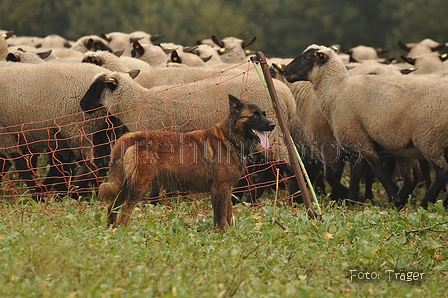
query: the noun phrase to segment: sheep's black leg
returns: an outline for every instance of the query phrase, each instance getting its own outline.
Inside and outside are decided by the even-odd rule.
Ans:
[[[11,154],[15,168],[18,173],[20,178],[26,183],[31,193],[33,199],[37,202],[39,202],[43,201],[42,195],[46,192],[45,191],[35,183],[33,174],[29,167],[27,166],[27,162],[24,157],[19,155],[20,154]]]
[[[254,184],[252,188],[249,188],[249,193],[246,202],[254,204],[257,203],[257,199],[261,197],[261,196],[267,188],[266,186],[260,186],[266,182],[275,180],[275,176],[272,170],[269,170],[269,164],[264,164],[260,165],[251,165],[250,167],[251,177],[254,177]],[[254,173],[258,173],[255,176]],[[257,187],[257,183],[260,184]]]
[[[75,165],[68,160],[64,158],[64,156],[56,152],[56,153],[50,155],[49,166],[49,170],[43,182],[43,184],[46,188],[53,187],[61,194],[67,194],[68,190],[68,182],[70,175],[71,171],[73,170]]]
[[[432,181],[430,173],[431,171],[431,167],[430,163],[426,160],[419,160],[420,167],[422,174],[423,181],[425,182],[426,189],[429,189],[430,185],[431,185]]]
[[[396,162],[397,168],[401,175],[403,179],[403,183],[401,187],[398,192],[398,194],[402,201],[406,201],[409,196],[415,188],[417,184],[421,178],[421,172],[419,164],[417,160],[410,159],[406,159],[397,157]]]
[[[368,166],[365,160],[363,159],[357,163],[349,165],[351,166],[350,177],[349,192],[348,196],[351,200],[356,201],[358,201],[359,186],[362,178],[367,166]]]
[[[96,190],[97,188],[98,169],[97,166],[87,161],[82,161],[80,167],[76,173],[73,180],[73,184],[75,188],[74,192],[69,195],[74,199],[79,199],[80,196],[88,196],[92,191],[89,186],[89,183],[93,185]]]
[[[333,200],[337,200],[348,197],[349,189],[340,183],[340,178],[339,174],[341,166],[338,166],[334,168],[328,165],[325,165],[325,177],[331,188],[331,197]]]
[[[421,203],[422,208],[427,208],[429,202],[434,203],[436,202],[437,197],[442,189],[444,188],[448,180],[448,165],[445,160],[444,163],[443,167],[440,167],[435,164],[433,164],[436,173],[435,178],[426,192],[424,197]]]
[[[406,204],[406,200],[401,200],[395,190],[394,184],[388,174],[384,169],[382,160],[380,158],[373,156],[363,156],[365,158],[372,168],[373,172],[382,184],[388,195],[390,201],[394,202],[396,208],[401,209]]]
[[[374,196],[373,195],[373,186],[374,174],[371,167],[370,166],[367,162],[365,162],[365,166],[364,173],[362,174],[364,182],[365,190],[365,197],[363,198],[373,200]]]

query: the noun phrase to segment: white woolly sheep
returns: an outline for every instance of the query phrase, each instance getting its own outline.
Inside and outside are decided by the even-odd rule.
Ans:
[[[83,52],[67,48],[54,48],[51,53],[49,57],[45,59],[45,61],[49,61],[68,62],[81,62],[84,56]]]
[[[87,36],[84,36],[78,39],[71,47],[71,49],[84,53],[88,51],[96,51],[101,50],[108,51],[112,52],[112,51],[108,45],[107,46],[108,42],[102,38],[96,35],[91,35]]]
[[[121,56],[122,51],[116,51],[112,53],[105,51],[100,51],[92,52],[90,51],[85,53],[83,57],[82,62],[95,64],[102,67],[112,71],[125,72],[132,70],[141,70],[140,74],[149,71],[153,69],[149,64],[139,59],[134,58],[125,56]]]
[[[407,52],[406,56],[409,57],[414,58],[417,56],[430,53],[437,52],[442,49],[446,47],[448,43],[439,43],[431,39],[427,38],[417,43],[408,43],[406,44],[401,41],[398,42],[399,45],[401,49],[405,50]]]
[[[350,55],[350,61],[353,62],[360,62],[366,60],[377,60],[379,59],[379,55],[386,53],[388,50],[380,48],[376,49],[370,46],[360,45],[353,47],[343,52]]]
[[[141,44],[137,41],[132,44],[131,56],[138,59],[144,61],[150,65],[154,67],[165,66],[168,61],[167,52],[163,48],[159,46],[152,45],[146,44]]]
[[[130,33],[129,34],[130,38],[135,41],[138,41],[143,44],[152,44],[156,41],[165,36],[163,35],[165,34],[154,34],[152,35],[146,32],[142,31],[135,31]]]
[[[15,63],[2,73],[0,92],[1,103],[0,108],[1,115],[9,115],[0,119],[0,152],[9,158],[13,158],[17,169],[25,180],[34,196],[38,195],[42,190],[36,186],[33,180],[32,169],[28,168],[31,156],[50,153],[55,162],[69,152],[77,158],[89,159],[91,155],[90,150],[84,147],[92,141],[83,134],[88,134],[98,131],[97,127],[93,130],[83,122],[84,118],[78,103],[83,94],[87,91],[93,77],[105,70],[97,66],[79,63],[71,64],[46,63],[36,64],[27,64]]]
[[[219,53],[221,54],[221,58],[222,62],[227,63],[239,63],[243,62],[247,60],[247,56],[244,48],[250,45],[255,41],[256,37],[247,40],[243,40],[238,38],[232,37],[227,37],[223,39],[219,39],[213,34],[211,38],[214,43],[220,47]]]
[[[40,40],[35,46],[37,48],[51,49],[58,48],[71,48],[72,45],[68,40],[61,36],[56,34],[52,34],[45,37]]]
[[[243,72],[255,74],[255,70],[246,66],[245,70],[234,69],[227,64],[223,64],[227,68],[190,67],[174,68],[166,67],[158,67],[147,70],[142,70],[134,80],[145,88],[149,88],[161,85],[166,85],[170,84],[174,85],[179,84],[185,84],[197,81],[215,79],[225,76],[231,76],[236,77],[240,76]],[[139,69],[124,64],[122,60],[123,57],[117,57],[115,54],[103,51],[99,51],[95,52],[86,52],[83,62],[96,64],[111,71],[120,72],[128,72],[135,69]]]
[[[43,63],[45,58],[46,58],[51,54],[52,50],[51,49],[43,52],[38,52],[20,51],[10,52],[7,56],[5,61],[18,62],[35,64],[38,63]]]
[[[308,80],[312,83],[320,108],[330,124],[338,143],[342,146],[350,144],[355,146],[371,166],[375,174],[383,185],[390,199],[400,208],[405,204],[407,199],[398,197],[391,181],[384,170],[380,157],[387,155],[416,159],[427,159],[435,168],[436,176],[420,204],[426,208],[429,202],[434,203],[448,179],[448,164],[446,158],[448,147],[448,120],[445,116],[448,112],[446,101],[448,97],[448,87],[443,79],[431,78],[419,76],[349,76],[344,64],[334,51],[324,46],[312,45],[286,67],[284,75],[289,82]]]
[[[204,67],[206,61],[203,59],[198,55],[191,52],[194,52],[195,48],[185,48],[182,50],[173,50],[170,55],[170,62],[175,63],[196,67]]]
[[[399,68],[392,64],[387,64],[381,63],[375,60],[366,60],[359,63],[349,63],[346,67],[350,76],[361,75],[397,75],[408,74],[416,70],[416,68]]]
[[[271,101],[259,78],[255,75],[251,75],[239,77],[226,76],[194,82],[190,84],[178,85],[163,85],[148,89],[143,87],[128,76],[121,73],[112,72],[98,75],[89,90],[81,101],[81,107],[85,111],[104,106],[110,115],[115,116],[132,131],[144,129],[172,129],[184,132],[199,129],[208,128],[226,115],[226,99],[230,91],[246,101],[256,103],[268,113],[268,117],[274,117]],[[293,118],[295,111],[295,102],[289,88],[280,82],[274,82],[280,101],[285,120],[289,123]],[[281,144],[282,136],[278,128],[271,133],[271,141],[275,144]],[[280,151],[276,154],[283,159],[287,158],[285,148],[274,148]]]
[[[220,50],[216,46],[212,46],[204,44],[199,44],[195,49],[196,54],[203,59],[207,59],[207,61],[205,61],[206,66],[220,65],[224,64],[218,52]]]
[[[442,76],[448,74],[448,69],[443,62],[448,59],[448,54],[443,54],[441,55],[437,53],[433,52],[433,53],[424,54],[413,57],[415,58],[402,56],[401,57],[404,61],[414,66],[415,66],[416,70],[412,73],[417,74],[429,74],[440,75]]]
[[[123,55],[126,56],[131,57],[131,53],[132,45],[133,42],[141,40],[144,37],[142,36],[139,38],[133,37],[129,34],[121,32],[112,32],[105,34],[106,33],[101,33],[101,37],[108,42],[108,46],[114,51],[118,51],[123,50]]]
[[[348,154],[337,143],[330,126],[319,107],[314,93],[312,84],[309,82],[301,81],[290,83],[284,78],[283,73],[286,66],[282,64],[273,64],[270,68],[271,76],[279,80],[287,85],[291,91],[295,99],[296,105],[296,112],[295,119],[298,121],[291,124],[290,130],[296,145],[298,148],[302,158],[306,161],[307,169],[313,171],[316,166],[324,165],[324,175],[331,188],[331,198],[334,199],[346,198],[349,194],[348,189],[340,183],[340,178],[345,165],[353,158]],[[318,185],[318,187],[325,191],[324,185]],[[367,197],[371,198],[370,192]]]

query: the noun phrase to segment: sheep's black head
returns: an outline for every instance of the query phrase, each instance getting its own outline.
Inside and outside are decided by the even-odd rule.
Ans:
[[[118,82],[113,78],[109,76],[105,73],[98,75],[94,80],[92,84],[84,95],[80,102],[81,109],[86,113],[90,113],[99,108],[103,107],[101,99],[103,91],[107,88],[113,91],[117,86]]]
[[[139,58],[140,57],[144,54],[145,50],[144,49],[138,41],[135,41],[132,45],[131,56],[135,58],[135,57]]]
[[[105,41],[92,38],[89,38],[84,41],[84,46],[85,46],[87,50],[94,51],[105,51],[112,52],[112,51],[107,45]]]
[[[16,55],[13,53],[8,53],[7,58],[6,56],[6,61],[13,62],[21,62],[21,60],[20,56]]]
[[[303,52],[303,53],[288,64],[284,70],[284,76],[288,82],[303,81],[309,81],[308,75],[315,65],[321,65],[326,63],[329,59],[328,54],[322,51],[318,48],[309,47],[308,49]]]
[[[91,56],[85,56],[83,60],[82,59],[82,63],[89,63],[94,64],[100,66],[101,66],[105,63],[104,62],[100,57],[93,56],[93,55]]]
[[[119,85],[119,74],[114,72],[110,73],[103,73],[99,74],[95,77],[93,82],[82,98],[80,102],[80,106],[83,111],[87,113],[91,113],[98,109],[102,108],[104,106],[103,103],[104,98],[103,94],[107,91],[112,91],[116,90]],[[140,70],[132,70],[126,73],[133,79],[140,73]]]

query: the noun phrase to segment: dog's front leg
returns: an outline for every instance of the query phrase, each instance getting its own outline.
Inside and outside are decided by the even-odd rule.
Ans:
[[[225,229],[231,225],[232,217],[232,208],[231,195],[232,187],[230,186],[216,185],[212,185],[211,190],[211,196],[212,204],[214,215],[214,224],[218,226],[221,229]]]

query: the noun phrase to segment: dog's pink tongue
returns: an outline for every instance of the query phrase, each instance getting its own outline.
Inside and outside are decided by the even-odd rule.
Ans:
[[[270,146],[269,140],[265,133],[262,131],[255,130],[255,132],[259,138],[262,147],[267,150]]]

